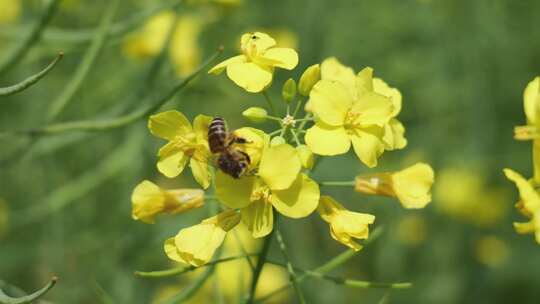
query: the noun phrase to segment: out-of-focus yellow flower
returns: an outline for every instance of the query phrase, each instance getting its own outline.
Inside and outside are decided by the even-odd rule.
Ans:
[[[434,182],[434,173],[432,168],[428,164],[422,163],[417,164],[397,172],[390,172],[370,174],[357,176],[356,181],[355,190],[362,193],[369,194],[383,195],[397,198],[405,208],[412,209],[424,208],[431,200],[431,188]]]
[[[400,242],[406,245],[412,246],[416,246],[424,242],[427,236],[428,231],[427,226],[426,220],[421,215],[414,214],[404,216],[398,223],[396,234],[397,237]]]
[[[235,179],[219,171],[216,176],[216,194],[222,203],[231,208],[240,208],[243,222],[252,233],[253,237],[259,238],[269,234],[273,228],[273,208],[284,215],[293,218],[299,218],[307,216],[316,209],[320,194],[318,184],[301,172],[301,161],[296,150],[288,144],[282,144],[275,146],[269,146],[264,132],[258,141],[266,143],[258,164],[258,173],[253,176],[245,176],[239,179]],[[251,165],[257,165],[256,156],[259,151],[247,151],[251,159],[256,161]]]
[[[270,85],[275,67],[282,68],[290,70],[297,66],[298,60],[298,55],[295,50],[288,48],[283,48],[275,47],[276,41],[267,34],[259,32],[242,34],[241,43],[242,55],[235,56],[224,61],[209,70],[209,73],[215,74],[219,74],[226,69],[228,77],[239,86],[245,89],[246,91],[255,93],[260,92]]]
[[[208,167],[208,158],[210,154],[207,135],[208,131],[208,127],[212,119],[211,117],[203,115],[198,115],[194,120],[193,127],[185,116],[178,111],[172,110],[153,115],[149,118],[148,127],[153,135],[168,141],[158,152],[159,159],[157,165],[158,170],[167,177],[172,178],[178,176],[183,170],[189,160],[194,179],[205,189],[210,185],[211,176]]]
[[[216,250],[223,242],[228,231],[235,227],[240,221],[240,214],[235,210],[229,210],[221,213],[216,216],[203,220],[200,224],[180,230],[175,237],[167,239],[164,244],[164,250],[168,257],[175,261],[193,265],[194,266],[200,266],[210,261]]]
[[[519,191],[520,197],[520,201],[515,205],[524,216],[531,218],[529,222],[514,223],[514,227],[517,232],[521,234],[525,234],[534,233],[536,241],[540,244],[540,195],[534,188],[532,184],[516,172],[510,169],[504,169],[505,176],[515,183]]]
[[[362,246],[353,240],[355,239],[367,239],[369,235],[369,225],[374,223],[375,215],[353,212],[346,209],[339,203],[329,196],[321,196],[318,208],[318,211],[322,219],[330,224],[330,234],[335,240],[351,248],[356,251],[360,250]]]
[[[526,87],[523,94],[524,102],[524,110],[527,120],[527,125],[515,127],[515,139],[520,140],[533,140],[533,153],[534,179],[536,184],[540,184],[540,77],[537,77],[529,83]]]
[[[509,255],[510,251],[506,243],[502,240],[494,236],[486,236],[479,239],[475,242],[475,251],[474,253],[477,260],[481,263],[489,267],[497,267],[505,262]]]
[[[347,153],[352,145],[355,152],[361,161],[369,167],[375,167],[379,156],[384,152],[386,144],[384,140],[385,130],[394,115],[395,109],[392,98],[383,95],[373,90],[372,68],[365,68],[355,76],[353,70],[340,64],[335,58],[324,60],[321,66],[321,80],[311,89],[309,102],[306,109],[314,113],[316,121],[315,125],[306,131],[305,141],[315,154],[324,155],[337,155]]]
[[[178,214],[202,206],[204,202],[204,192],[200,189],[174,189],[170,190],[162,189],[147,179],[136,186],[132,194],[132,219],[151,224],[155,223],[154,217],[159,214],[163,213],[168,214]]]
[[[200,16],[193,14],[187,14],[179,17],[175,28],[169,48],[169,54],[172,62],[178,75],[183,77],[193,72],[199,65],[201,61],[201,51],[198,41],[199,37],[204,25],[204,21]],[[168,32],[174,21],[175,13],[171,11],[166,11],[151,18],[144,26],[141,31],[129,36],[123,44],[123,50],[130,57],[142,59],[155,56],[159,53],[166,39]]]
[[[507,201],[508,197],[505,189],[487,186],[482,175],[476,169],[454,167],[448,168],[439,171],[437,177],[437,185],[435,188],[435,195],[436,209],[442,213],[454,218],[459,219],[478,226],[492,226],[498,224],[506,214],[509,208]]]
[[[21,10],[21,1],[19,0],[0,0],[0,24],[13,22],[17,19],[20,14]]]
[[[8,228],[9,219],[8,206],[4,200],[0,198],[0,238],[4,235]]]

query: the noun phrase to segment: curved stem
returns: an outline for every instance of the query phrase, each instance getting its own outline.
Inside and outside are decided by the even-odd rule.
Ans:
[[[0,75],[5,73],[19,62],[26,54],[34,44],[38,42],[43,31],[51,20],[57,9],[59,5],[60,1],[58,0],[50,0],[45,8],[45,12],[43,13],[41,17],[31,30],[30,34],[25,38],[21,40],[21,42],[12,49],[4,60],[0,62]]]
[[[57,117],[68,104],[84,82],[105,43],[109,29],[111,26],[115,15],[119,7],[120,0],[110,1],[110,4],[105,8],[104,13],[99,26],[99,30],[76,70],[71,80],[66,87],[61,93],[50,105],[47,115],[47,121],[52,121]]]
[[[9,96],[21,92],[35,84],[50,72],[64,56],[63,52],[60,52],[57,56],[49,65],[39,72],[33,75],[14,85],[2,88],[0,88],[0,96]]]
[[[49,291],[55,285],[58,280],[58,277],[53,277],[48,284],[39,290],[31,294],[25,296],[19,297],[11,297],[7,295],[0,289],[0,303],[5,304],[25,304],[32,303],[39,298]]]
[[[173,97],[177,92],[184,88],[207,67],[222,53],[223,49],[221,47],[193,73],[178,83],[163,96],[159,98],[154,102],[147,106],[142,107],[124,115],[109,119],[93,120],[84,120],[67,122],[52,124],[38,129],[30,130],[11,131],[0,132],[0,138],[15,135],[37,135],[42,136],[55,134],[64,132],[83,131],[103,131],[123,127],[144,118],[157,110]]]

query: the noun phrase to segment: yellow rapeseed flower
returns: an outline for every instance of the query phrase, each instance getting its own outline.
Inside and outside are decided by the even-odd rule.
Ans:
[[[190,162],[190,166],[194,177],[199,184],[205,189],[210,185],[211,176],[208,167],[208,158],[210,154],[207,136],[208,126],[212,118],[204,115],[198,115],[194,120],[193,127],[185,116],[178,111],[172,110],[153,115],[149,118],[148,127],[154,136],[159,137],[168,141],[158,152],[159,159],[157,165],[158,170],[167,177],[172,178],[177,176],[182,172],[188,161]]]
[[[21,10],[21,1],[19,0],[0,0],[0,24],[13,22],[17,19],[20,14]]]
[[[540,244],[540,196],[531,183],[524,178],[518,173],[510,169],[504,169],[505,176],[515,183],[518,189],[520,196],[520,201],[515,205],[521,213],[531,220],[527,222],[519,223],[515,222],[514,227],[517,232],[521,234],[535,233],[536,242]]]
[[[390,144],[385,141],[385,133],[391,120],[396,115],[395,111],[394,98],[374,91],[372,68],[365,68],[355,76],[352,69],[342,66],[334,57],[323,62],[321,66],[321,80],[311,89],[309,102],[306,109],[314,113],[316,121],[315,125],[306,131],[305,141],[314,153],[322,155],[337,155],[346,153],[350,148],[351,142],[355,152],[361,161],[369,167],[376,167],[378,158]],[[392,141],[398,141],[392,137]]]
[[[356,177],[356,181],[355,190],[361,193],[383,195],[397,198],[405,208],[412,209],[424,208],[431,200],[431,188],[434,182],[434,174],[433,170],[428,164],[422,163],[417,164],[397,172],[390,172],[361,175]]]
[[[524,110],[527,120],[527,126],[519,126],[515,127],[515,139],[520,140],[533,140],[533,155],[534,175],[534,179],[537,184],[540,184],[540,77],[537,77],[529,83],[526,87],[523,94],[524,104]]]
[[[132,206],[132,219],[152,224],[155,222],[154,217],[159,214],[163,213],[170,214],[175,214],[190,210],[202,206],[204,202],[204,192],[200,189],[177,189],[167,190],[161,188],[149,181],[145,180],[136,186],[131,196]]]
[[[273,72],[275,67],[291,70],[298,64],[298,55],[295,50],[288,48],[283,48],[275,47],[276,41],[267,34],[259,32],[242,34],[241,41],[241,49],[243,54],[225,60],[209,70],[209,73],[215,74],[219,74],[226,69],[227,75],[232,81],[249,92],[257,93],[262,91],[272,83]]]
[[[203,220],[200,224],[183,229],[174,237],[167,239],[164,244],[164,251],[169,258],[175,261],[193,265],[194,266],[200,266],[210,261],[216,250],[223,242],[228,231],[235,227],[240,221],[240,214],[234,210],[229,210],[221,213],[216,216]]]
[[[287,144],[282,144],[275,146],[269,146],[267,138],[259,133],[260,138],[257,142],[266,142],[265,146],[260,157],[256,156],[262,150],[246,151],[252,160],[252,164],[258,167],[257,175],[245,176],[239,179],[235,179],[219,171],[216,175],[216,194],[221,202],[230,208],[241,209],[242,221],[256,238],[265,236],[273,230],[273,207],[283,215],[293,218],[299,218],[307,216],[316,209],[320,194],[318,184],[301,172],[301,161],[297,151],[291,146]]]
[[[176,71],[179,76],[184,77],[193,72],[199,65],[201,61],[201,51],[198,40],[201,32],[205,23],[200,16],[193,14],[184,14],[179,17],[175,28],[169,48],[169,55]],[[124,52],[129,56],[135,58],[142,59],[155,56],[159,53],[166,39],[169,28],[173,25],[175,14],[173,11],[165,11],[151,18],[140,31],[131,35],[124,41],[123,48]]]
[[[339,203],[329,196],[321,196],[318,207],[318,211],[323,220],[330,224],[330,235],[337,241],[357,251],[363,247],[352,239],[360,239],[367,239],[369,235],[369,224],[374,224],[375,216],[368,214],[353,212],[346,209]]]

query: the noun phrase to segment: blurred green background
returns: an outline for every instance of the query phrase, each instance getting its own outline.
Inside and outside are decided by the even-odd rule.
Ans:
[[[308,303],[376,303],[388,293],[388,303],[540,303],[540,249],[531,236],[516,235],[510,223],[521,218],[512,207],[518,195],[502,173],[503,167],[511,167],[527,176],[531,176],[531,144],[512,140],[513,126],[525,123],[521,96],[526,84],[539,73],[540,53],[539,1],[531,0],[408,0],[392,1],[342,0],[262,1],[192,1],[179,7],[180,22],[188,15],[200,20],[186,34],[191,40],[179,42],[158,66],[155,51],[129,51],[129,44],[143,28],[148,13],[173,1],[122,1],[113,23],[125,25],[122,32],[109,36],[85,78],[55,122],[111,117],[137,109],[168,90],[186,72],[177,66],[209,57],[220,44],[226,46],[221,60],[237,53],[241,33],[259,28],[275,34],[279,44],[295,45],[300,55],[300,65],[293,71],[278,70],[270,94],[278,98],[280,84],[289,77],[298,78],[306,67],[333,55],[357,71],[366,65],[375,68],[375,74],[401,90],[404,100],[400,119],[406,126],[409,145],[403,150],[385,153],[376,169],[368,170],[351,154],[319,161],[313,174],[317,180],[349,180],[358,173],[397,170],[420,160],[432,164],[437,175],[433,202],[424,210],[406,211],[395,200],[363,196],[348,188],[322,188],[351,209],[377,215],[375,227],[384,226],[383,234],[333,275],[385,282],[412,281],[415,287],[405,290],[354,289],[311,278],[302,284]],[[162,242],[180,229],[200,221],[207,213],[203,210],[161,219],[153,226],[131,220],[130,192],[144,178],[167,187],[197,187],[187,169],[180,179],[167,180],[155,170],[156,152],[162,142],[149,134],[144,119],[124,127],[100,132],[73,132],[44,137],[10,136],[0,138],[0,279],[29,291],[41,286],[54,274],[60,278],[59,284],[44,298],[54,303],[105,303],[108,296],[116,303],[150,303],[166,288],[178,292],[194,277],[147,280],[135,277],[132,271],[162,269],[172,267],[162,250]],[[51,105],[75,77],[100,21],[112,0],[64,0],[40,39],[14,68],[0,75],[0,86],[11,85],[43,68],[61,49],[66,57],[41,82],[19,94],[0,98],[0,131],[31,129],[45,125]],[[250,125],[240,114],[247,106],[264,106],[263,96],[244,92],[224,76],[209,76],[204,73],[163,108],[176,108],[191,118],[200,113],[224,116],[233,128]],[[294,264],[305,269],[312,269],[347,249],[330,238],[327,225],[315,214],[304,220],[283,220],[283,230]],[[43,12],[47,0],[0,0],[0,60],[26,36]],[[215,302],[210,282],[204,302]],[[185,51],[189,56],[181,60],[173,56]],[[21,6],[19,11],[9,15],[10,6]],[[271,256],[280,259],[278,248],[272,248]],[[276,303],[293,302],[282,296]],[[257,126],[270,131],[271,125]],[[281,272],[274,280],[284,279]]]

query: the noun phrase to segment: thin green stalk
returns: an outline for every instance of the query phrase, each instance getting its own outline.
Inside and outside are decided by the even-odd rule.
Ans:
[[[31,47],[40,40],[41,35],[43,31],[51,20],[55,13],[59,5],[60,1],[58,0],[50,0],[47,4],[44,12],[36,23],[32,28],[29,34],[24,38],[20,40],[20,43],[13,47],[3,61],[0,62],[0,75],[4,74],[22,60]]]
[[[99,26],[99,30],[85,54],[81,62],[78,66],[73,77],[58,97],[54,100],[52,102],[47,113],[47,121],[52,121],[59,115],[68,104],[84,82],[95,62],[106,41],[107,35],[120,4],[120,0],[114,0],[107,6],[105,10]]]
[[[275,227],[276,238],[283,256],[286,262],[286,267],[288,271],[291,282],[297,296],[298,300],[300,304],[306,303],[305,299],[298,282],[297,275],[290,261],[287,251],[286,245],[281,234],[280,230]]]
[[[249,255],[248,254],[246,249],[243,244],[241,239],[236,230],[233,230],[233,234],[238,244],[243,255],[245,255],[245,258],[252,272],[255,270],[255,266],[252,261]]]
[[[355,251],[351,249],[348,250],[335,257],[331,260],[320,266],[311,271],[315,272],[325,274],[340,266],[350,259],[358,254],[364,248],[362,247],[359,251]],[[288,289],[291,285],[291,283],[282,286],[262,297],[256,300],[256,303],[263,303],[278,294]],[[378,227],[371,234],[370,238],[364,242],[364,246],[365,246],[374,241],[381,235],[383,230],[382,227]],[[308,277],[308,275],[304,273],[298,277],[298,282],[300,283]]]
[[[301,145],[301,143],[298,136],[295,131],[295,130],[291,128],[290,131],[293,136],[293,138],[297,146]]]
[[[39,298],[48,292],[52,288],[53,288],[56,283],[58,279],[57,277],[53,277],[48,284],[39,290],[31,294],[25,296],[19,297],[11,297],[7,295],[0,289],[0,303],[5,304],[27,304],[32,303]]]
[[[282,129],[278,129],[278,130],[273,131],[268,134],[270,137],[278,134],[282,132]],[[3,133],[0,133],[0,137],[2,134]]]
[[[185,273],[190,272],[195,270],[213,265],[227,262],[245,258],[251,256],[256,256],[256,254],[250,254],[246,255],[241,255],[224,258],[214,260],[207,263],[198,267],[192,266],[185,266],[168,269],[164,270],[144,272],[142,271],[135,271],[135,275],[145,278],[160,278],[181,275]]]
[[[305,127],[305,126],[309,120],[313,118],[313,117],[311,113],[307,113],[304,117],[299,126],[297,129],[297,132],[300,133]]]
[[[57,56],[49,65],[39,72],[33,75],[14,85],[2,88],[0,88],[0,96],[9,96],[23,91],[35,84],[50,72],[57,64],[63,57],[64,54],[61,51]]]
[[[185,288],[177,295],[171,298],[164,302],[164,304],[175,304],[182,303],[190,299],[204,284],[208,279],[215,271],[215,264],[207,268],[203,274],[202,274],[194,281],[189,286]]]
[[[255,294],[258,282],[263,268],[266,261],[270,246],[273,233],[273,231],[269,235],[265,237],[264,241],[263,246],[259,254],[256,266],[252,274],[252,279],[248,296],[246,303],[250,304],[254,303],[255,298]]]
[[[390,283],[380,282],[375,282],[359,280],[350,279],[331,276],[323,273],[314,271],[306,270],[297,267],[293,267],[295,271],[302,272],[306,276],[328,281],[332,282],[338,285],[342,285],[355,288],[369,288],[392,289],[404,289],[409,288],[413,286],[413,284],[409,282]],[[281,267],[288,268],[288,263],[276,262],[277,261],[268,260],[267,262]]]
[[[294,111],[292,116],[295,117],[296,117],[296,114],[297,116],[300,109],[303,102],[301,98],[299,96],[297,99],[297,103]]]
[[[263,90],[262,93],[263,97],[264,96],[267,103],[271,111],[271,114],[274,116],[276,116],[277,113],[275,109],[272,101],[266,90]]]
[[[353,186],[355,185],[355,181],[354,180],[352,181],[327,181],[319,182],[319,185],[324,186]]]
[[[184,88],[222,53],[223,48],[219,48],[215,53],[200,66],[197,70],[187,77],[176,84],[164,95],[148,105],[142,107],[127,114],[112,118],[97,120],[84,120],[67,122],[52,124],[38,129],[3,132],[0,132],[0,136],[17,135],[29,135],[40,136],[51,135],[65,132],[82,131],[105,131],[126,126],[146,117],[157,110],[167,102],[179,91]]]

